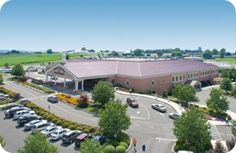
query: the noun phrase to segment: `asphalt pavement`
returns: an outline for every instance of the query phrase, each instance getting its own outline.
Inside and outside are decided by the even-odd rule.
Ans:
[[[3,136],[6,143],[5,150],[6,150],[11,153],[16,153],[18,149],[24,146],[24,141],[29,134],[30,136],[30,133],[29,132],[25,132],[24,133],[23,128],[18,128],[16,127],[17,123],[11,119],[4,119],[4,115],[3,111],[0,111],[0,135]],[[73,153],[77,152],[74,150],[74,144],[72,144],[67,146],[63,146],[61,145],[61,141],[57,141],[53,143],[58,149],[59,151],[59,153]]]
[[[175,141],[175,137],[172,130],[173,126],[173,121],[168,118],[168,113],[175,111],[172,108],[164,103],[153,100],[147,98],[135,97],[139,103],[140,107],[139,109],[135,109],[129,108],[129,113],[131,117],[132,125],[126,132],[137,139],[137,143],[138,151],[141,151],[141,145],[146,144],[148,153],[156,153],[158,150],[158,153],[169,153]],[[68,105],[61,102],[55,104],[51,104],[47,102],[47,95],[40,92],[36,90],[17,84],[13,82],[7,81],[4,86],[9,89],[20,93],[25,98],[33,99],[32,101],[43,108],[47,109],[50,104],[50,111],[54,113],[63,118],[85,124],[96,126],[98,125],[98,118],[95,116],[86,112],[76,109]],[[151,104],[158,103],[165,105],[167,108],[167,113],[161,113],[156,111],[151,108]],[[127,96],[116,94],[116,97],[120,99],[125,103]]]

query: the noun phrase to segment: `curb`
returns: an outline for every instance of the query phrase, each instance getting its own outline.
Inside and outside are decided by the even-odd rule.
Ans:
[[[133,142],[133,140],[131,136],[129,136],[130,138],[130,144],[128,148],[126,149],[125,153],[128,153],[130,150],[132,146]]]
[[[171,151],[173,152],[171,153],[176,153],[174,150],[174,148],[176,144],[176,142],[172,147]]]

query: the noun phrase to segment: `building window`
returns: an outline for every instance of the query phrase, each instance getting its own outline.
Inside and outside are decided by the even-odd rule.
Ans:
[[[152,79],[152,85],[156,84],[155,83]]]
[[[183,79],[185,80],[185,75],[183,75]]]
[[[180,76],[180,80],[182,80],[182,76]]]
[[[178,81],[178,76],[176,76],[176,81]]]
[[[126,82],[127,87],[128,86],[130,85],[130,84],[128,80]]]
[[[172,81],[174,82],[175,81],[175,77],[172,77]]]

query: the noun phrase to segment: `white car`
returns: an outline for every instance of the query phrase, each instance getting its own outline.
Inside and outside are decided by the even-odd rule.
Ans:
[[[61,129],[61,127],[56,126],[52,125],[50,126],[48,126],[42,129],[40,132],[44,135],[48,137],[50,136],[50,134],[56,130]]]
[[[36,113],[34,111],[28,110],[20,110],[22,111],[17,111],[14,115],[13,120],[16,120],[20,117],[24,115],[33,115]]]
[[[40,130],[45,127],[50,125],[50,123],[46,120],[41,120],[40,122],[33,125],[31,129],[33,134],[35,132],[38,130]]]
[[[50,134],[50,139],[51,141],[55,141],[60,140],[65,133],[71,131],[68,129],[64,129],[60,128],[62,129],[58,129],[54,131]]]
[[[34,125],[40,122],[42,120],[37,119],[36,120],[30,121],[30,122],[25,124],[24,127],[25,132],[26,131],[31,130],[31,129],[33,126]]]

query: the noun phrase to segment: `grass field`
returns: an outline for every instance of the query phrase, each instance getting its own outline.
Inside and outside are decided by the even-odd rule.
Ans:
[[[236,58],[218,58],[214,60],[217,62],[221,62],[233,64],[236,64]]]
[[[33,64],[41,63],[45,63],[55,61],[59,61],[61,58],[61,54],[57,53],[53,54],[30,54],[12,55],[1,55],[0,58],[0,66],[4,66],[5,63],[9,63],[9,65],[22,64],[30,64],[35,63]],[[70,59],[74,59],[78,57],[79,55],[75,53],[71,54],[70,55]]]

